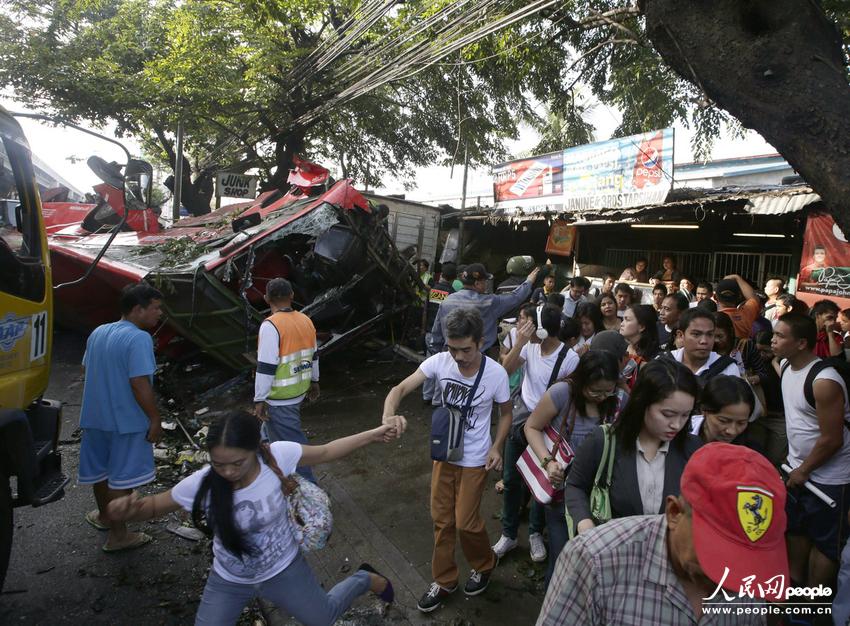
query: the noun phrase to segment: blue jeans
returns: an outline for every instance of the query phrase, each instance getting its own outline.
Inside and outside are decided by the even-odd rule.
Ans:
[[[269,419],[264,425],[264,431],[270,443],[278,441],[288,441],[307,445],[308,441],[301,428],[300,408],[300,404],[278,406],[268,405],[268,413]],[[317,483],[311,467],[298,467],[296,471],[302,476],[314,483]]]
[[[838,577],[832,610],[833,619],[836,626],[846,626],[850,621],[850,540],[848,540],[843,549]]]
[[[359,570],[336,585],[328,593],[321,587],[303,556],[300,552],[295,560],[284,570],[269,580],[255,584],[240,584],[226,581],[211,569],[204,590],[195,620],[195,625],[232,625],[236,623],[244,607],[257,596],[272,603],[301,623],[310,626],[330,626],[348,609],[355,599],[369,591],[370,579],[368,572]]]
[[[517,539],[520,512],[527,489],[519,472],[515,466],[525,447],[515,441],[509,436],[505,443],[502,478],[504,486],[502,514],[502,534],[511,539]],[[529,535],[536,533],[542,533],[545,523],[543,506],[532,498],[529,514]]]
[[[545,584],[547,589],[553,573],[557,559],[567,542],[569,537],[567,524],[565,516],[565,504],[563,501],[544,506],[546,523],[549,533],[548,565],[545,580]]]
[[[441,399],[438,386],[435,378],[426,378],[422,386],[423,401],[431,402],[433,406],[441,406]],[[426,357],[429,357],[437,353],[430,348],[431,336],[431,332],[426,332],[425,351]]]

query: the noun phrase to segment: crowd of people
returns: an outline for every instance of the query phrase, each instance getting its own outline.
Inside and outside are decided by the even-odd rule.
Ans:
[[[89,338],[84,362],[86,378],[81,416],[80,484],[92,484],[97,506],[85,519],[106,534],[106,552],[140,547],[151,537],[127,531],[127,522],[155,518],[182,508],[214,538],[214,560],[196,619],[198,623],[232,624],[250,599],[264,596],[305,624],[332,624],[357,597],[370,591],[387,603],[394,601],[392,583],[367,563],[327,592],[318,584],[299,548],[295,523],[287,511],[287,477],[316,482],[309,466],[343,457],[362,446],[402,438],[409,424],[399,408],[403,399],[419,390],[432,408],[430,510],[433,524],[432,582],[416,603],[421,612],[435,611],[462,586],[466,597],[484,593],[500,560],[519,547],[522,512],[530,498],[527,543],[531,561],[547,562],[546,593],[537,624],[763,624],[760,600],[789,601],[775,586],[780,577],[785,588],[829,588],[834,622],[846,626],[850,609],[850,405],[847,392],[850,314],[826,299],[808,307],[784,291],[784,280],[771,277],[761,294],[740,276],[730,274],[715,284],[681,276],[671,256],[653,280],[651,303],[644,304],[627,280],[648,278],[645,258],[626,270],[619,281],[609,274],[596,294],[587,279],[577,275],[558,293],[553,275],[536,268],[508,294],[488,294],[492,277],[481,263],[442,268],[423,297],[428,318],[427,359],[386,395],[381,426],[322,445],[310,445],[301,428],[300,405],[320,392],[315,330],[308,318],[292,308],[292,287],[284,278],[269,281],[265,295],[271,312],[260,327],[253,413],[231,412],[211,424],[207,440],[211,463],[165,492],[140,498],[134,490],[154,479],[151,446],[162,434],[151,382],[155,367],[149,329],[159,321],[161,293],[139,284],[124,290],[121,321],[98,328]],[[501,474],[501,533],[494,543],[488,535],[480,505],[492,471]],[[457,541],[471,570],[464,581],[454,555]],[[793,623],[818,623],[798,612]],[[739,612],[713,611],[720,603]]]
[[[772,559],[787,585],[828,588],[833,591],[835,623],[845,625],[850,614],[850,548],[845,548],[850,530],[850,408],[847,393],[850,315],[828,299],[809,306],[786,292],[783,278],[770,277],[760,292],[738,274],[726,276],[715,284],[681,275],[673,257],[665,257],[662,270],[648,279],[646,259],[640,259],[617,280],[608,273],[594,294],[589,279],[577,275],[559,292],[550,273],[535,290],[536,270],[510,294],[486,294],[488,274],[481,264],[472,264],[459,276],[464,288],[444,298],[434,318],[431,336],[443,336],[446,322],[459,312],[477,310],[482,321],[481,351],[500,362],[509,377],[511,428],[504,442],[502,529],[491,550],[499,559],[519,546],[519,513],[535,488],[516,462],[528,449],[559,496],[543,503],[532,497],[529,507],[528,546],[532,561],[548,560],[547,595],[539,623],[608,623],[627,600],[578,586],[589,584],[589,549],[596,555],[621,551],[625,527],[637,533],[635,517],[651,516],[662,529],[641,526],[645,541],[654,541],[666,525],[670,568],[697,619],[705,607],[690,592],[723,586],[719,571],[707,565],[706,542],[695,536],[693,571],[681,571],[673,558],[674,523],[682,516],[716,516],[715,522],[735,515],[746,542],[755,544],[722,551],[733,571],[751,558]],[[690,465],[702,453],[701,470],[722,474],[721,457],[741,475],[737,491],[756,485],[752,501],[726,499],[738,509],[727,511],[717,502],[702,502],[683,492]],[[427,609],[452,593],[457,582],[438,579],[436,575]],[[652,300],[644,305],[637,289],[625,281],[642,278],[650,284]],[[497,320],[516,310],[516,320],[497,342]],[[699,474],[692,479],[703,486],[697,494],[715,493],[709,477]],[[628,607],[630,618],[613,623],[642,623],[641,607]],[[436,375],[437,391],[458,375],[445,371]],[[554,451],[564,441],[572,455],[566,464]],[[599,515],[600,485],[605,486],[605,508]],[[687,609],[668,623],[682,623]],[[815,619],[797,614],[795,624]],[[650,603],[645,608],[657,615],[658,607]],[[727,589],[744,588],[740,579]],[[593,595],[593,607],[580,604]],[[750,623],[738,616],[728,623]],[[612,530],[622,518],[622,530]],[[746,524],[751,512],[756,523]]]

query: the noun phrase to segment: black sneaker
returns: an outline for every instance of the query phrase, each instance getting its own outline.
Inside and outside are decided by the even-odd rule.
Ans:
[[[417,608],[424,613],[429,613],[440,607],[444,599],[457,590],[457,584],[451,589],[446,589],[434,582],[427,591],[417,603]]]
[[[472,569],[471,574],[464,586],[464,593],[468,596],[473,596],[478,595],[484,592],[488,586],[492,571],[484,573]]]

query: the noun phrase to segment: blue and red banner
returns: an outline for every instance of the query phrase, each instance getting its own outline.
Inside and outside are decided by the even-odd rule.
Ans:
[[[672,186],[673,164],[674,130],[670,128],[642,134],[579,146],[556,153],[510,162],[493,167],[495,207],[506,209],[521,209],[524,213],[545,212],[561,212],[580,213],[593,210],[635,207],[664,202]]]

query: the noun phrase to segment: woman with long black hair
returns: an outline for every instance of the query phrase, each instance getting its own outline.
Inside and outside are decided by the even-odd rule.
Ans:
[[[656,311],[651,305],[637,304],[626,309],[619,331],[629,345],[628,350],[631,360],[626,377],[626,382],[630,390],[634,386],[639,371],[645,364],[655,358],[659,352],[658,317]]]
[[[156,518],[182,508],[191,511],[194,523],[212,535],[214,559],[196,617],[196,624],[235,624],[245,605],[257,596],[267,599],[304,624],[332,625],[357,597],[371,591],[388,603],[395,599],[391,582],[367,564],[327,592],[320,586],[300,551],[287,510],[288,505],[282,489],[283,478],[294,473],[297,466],[310,466],[339,459],[370,443],[395,440],[399,434],[395,427],[387,425],[317,446],[282,441],[261,446],[259,424],[255,416],[236,410],[224,415],[210,426],[206,442],[211,464],[182,480],[169,491],[141,498],[133,494],[112,501],[107,511],[111,520],[138,521]]]
[[[612,293],[602,293],[598,300],[598,304],[602,317],[603,325],[605,330],[610,330],[619,331],[621,323],[621,319],[618,315],[618,306],[616,298]]]
[[[594,302],[585,302],[578,305],[574,318],[579,322],[580,330],[579,340],[573,349],[579,356],[587,352],[596,334],[605,330],[601,311],[598,305]]]
[[[699,394],[698,383],[693,373],[680,363],[667,359],[659,359],[648,363],[641,371],[627,403],[613,427],[611,444],[614,456],[609,492],[611,518],[635,515],[662,513],[666,496],[679,494],[679,483],[686,462],[702,442],[685,428]],[[591,513],[590,498],[598,468],[603,459],[606,432],[598,427],[585,441],[577,453],[566,480],[565,497],[567,511],[576,524],[577,532],[581,533],[594,527],[599,521]]]
[[[749,437],[748,428],[756,403],[755,395],[749,384],[743,379],[735,376],[719,375],[710,379],[702,390],[699,402],[701,414],[692,416],[691,431],[705,443],[720,442],[747,446],[762,454],[762,448]]]

